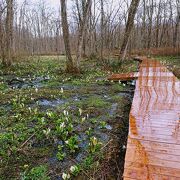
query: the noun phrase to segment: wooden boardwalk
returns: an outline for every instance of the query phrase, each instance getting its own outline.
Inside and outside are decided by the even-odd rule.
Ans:
[[[158,61],[144,58],[140,66],[134,97],[130,114],[130,121],[128,141],[125,161],[124,176],[124,180],[132,180],[136,179],[141,180],[180,180],[180,81]]]
[[[129,73],[125,74],[114,74],[109,77],[108,80],[118,81],[121,80],[123,81],[134,80],[138,78],[138,73]]]

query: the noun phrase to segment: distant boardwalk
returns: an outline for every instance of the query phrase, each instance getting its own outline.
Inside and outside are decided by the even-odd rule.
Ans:
[[[180,81],[158,61],[144,58],[141,63],[136,86],[135,93],[130,114],[130,123],[128,141],[126,156],[125,161],[124,180],[136,179],[143,180],[180,180]]]

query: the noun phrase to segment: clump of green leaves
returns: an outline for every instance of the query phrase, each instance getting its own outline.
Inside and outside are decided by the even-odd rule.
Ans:
[[[47,174],[47,167],[43,165],[39,166],[32,168],[27,174],[26,172],[21,175],[21,179],[24,180],[50,180],[50,179]]]
[[[92,155],[90,155],[92,154],[88,155],[85,159],[82,164],[83,168],[88,169],[90,169],[91,168],[94,161],[94,159]]]
[[[21,109],[25,107],[25,101],[26,101],[25,97],[24,97],[20,95],[18,97],[17,95],[12,99],[12,103],[11,101],[13,109],[19,109],[20,108]]]
[[[64,141],[67,140],[69,134],[72,133],[73,129],[73,127],[72,120],[70,116],[66,114],[67,115],[64,115],[60,117],[59,118],[55,123],[56,123],[56,128],[55,126],[56,130],[56,134],[61,137]]]
[[[15,147],[14,137],[13,133],[0,133],[0,146],[1,144],[0,152],[0,156],[6,158],[7,158],[9,153],[8,152],[10,147],[12,147],[10,146]]]
[[[72,153],[73,153],[79,148],[78,145],[78,138],[75,134],[74,136],[71,136],[66,142],[65,140],[66,145],[70,151]]]
[[[91,120],[90,118],[90,122],[93,124],[96,124],[98,122],[96,118],[92,118]]]
[[[90,127],[89,126],[88,130],[85,131],[85,133],[89,136],[91,136],[93,131],[94,130]]]
[[[53,119],[57,118],[57,114],[56,113],[52,111],[49,111],[46,113],[48,118]]]
[[[64,146],[60,145],[58,147],[58,152],[56,156],[58,160],[62,161],[65,157],[66,154],[63,152],[63,147]]]
[[[68,173],[63,173],[62,175],[62,179],[65,180],[67,180],[71,178],[70,174]]]
[[[0,83],[0,91],[4,91],[4,90],[8,89],[8,87],[5,83],[1,82]]]
[[[89,147],[89,151],[92,153],[94,153],[99,150],[102,144],[99,140],[98,142],[98,139],[96,137],[92,137],[90,138]]]
[[[79,174],[80,170],[80,166],[79,165],[75,165],[70,167],[70,171],[73,176],[77,176]]]
[[[108,124],[104,121],[101,121],[100,123],[100,127],[101,129],[105,129],[107,125]]]

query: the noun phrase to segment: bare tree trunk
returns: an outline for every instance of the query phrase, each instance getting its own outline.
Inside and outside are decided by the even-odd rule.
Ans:
[[[101,53],[100,51],[101,62],[103,59],[103,54],[104,40],[104,5],[103,0],[99,1],[101,2]]]
[[[13,13],[14,15],[13,10],[13,0],[6,0],[7,8],[6,19],[5,32],[6,30],[5,35],[5,55],[2,60],[3,65],[6,66],[11,66],[12,62],[13,45]]]
[[[161,19],[160,15],[161,9],[161,0],[159,2],[157,17],[156,24],[156,35],[155,40],[156,48],[160,47],[159,46],[159,37],[160,23]]]
[[[143,0],[143,10],[142,25],[142,33],[141,31],[142,35],[142,48],[146,48],[146,0]]]
[[[152,33],[153,19],[154,5],[154,1],[152,0],[151,1],[151,3],[148,9],[148,17],[149,21],[148,32],[148,39],[147,46],[148,50],[150,50],[152,38],[151,35],[152,37]]]
[[[3,53],[4,55],[3,51],[4,53],[3,48],[4,50],[3,45],[3,36],[4,38],[3,33],[3,19],[2,21],[3,7],[1,3],[0,4],[0,55],[3,59]]]
[[[123,43],[121,47],[120,54],[120,59],[123,60],[124,60],[126,55],[127,51],[128,44],[132,29],[133,29],[135,15],[136,15],[137,10],[140,0],[132,0],[131,3],[128,15],[128,18],[125,31]]]
[[[77,70],[80,70],[80,62],[82,54],[83,39],[84,39],[85,32],[88,19],[88,14],[89,14],[92,2],[92,0],[87,0],[86,4],[84,6],[85,9],[83,15],[83,19],[81,23],[80,29],[79,30],[78,39],[78,43],[76,57],[76,64]]]
[[[4,64],[11,64],[12,58],[9,57],[17,54],[21,55],[30,54],[34,55],[51,54],[61,52],[63,52],[66,45],[67,62],[69,70],[76,69],[80,66],[81,55],[90,54],[99,55],[102,60],[103,58],[103,52],[110,55],[113,50],[117,48],[121,49],[122,60],[126,55],[126,50],[137,50],[140,48],[151,48],[149,47],[163,48],[168,46],[168,48],[177,48],[180,44],[180,18],[179,16],[180,0],[161,0],[157,1],[153,0],[141,0],[142,3],[137,16],[137,24],[135,28],[133,28],[133,21],[137,7],[138,1],[132,0],[119,0],[119,9],[115,0],[91,0],[92,4],[89,13],[85,13],[88,0],[77,0],[71,1],[64,0],[65,5],[69,3],[74,7],[72,10],[73,14],[69,14],[71,21],[71,26],[68,27],[68,23],[66,20],[67,28],[71,27],[71,31],[64,28],[65,39],[69,39],[64,43],[61,24],[60,20],[61,12],[58,13],[52,9],[44,1],[38,1],[33,4],[29,4],[27,0],[22,0],[22,7],[15,3],[14,4],[14,19],[13,32],[14,38],[10,37],[12,36],[10,25],[10,8],[7,9],[7,4],[11,4],[11,1],[16,2],[15,0],[0,0],[0,54],[3,60]],[[72,58],[71,51],[76,52],[77,58]],[[11,50],[12,38],[14,42]],[[61,5],[64,1],[60,1]],[[125,29],[125,33],[121,32]],[[83,43],[80,42],[83,38]],[[84,25],[84,19],[86,20]]]
[[[77,71],[77,70],[79,71],[77,67],[74,67],[73,60],[71,54],[71,52],[69,40],[69,28],[67,18],[67,13],[66,0],[60,0],[61,4],[61,16],[62,22],[63,36],[64,40],[65,48],[67,59],[66,66],[66,70],[68,73],[72,73]]]
[[[173,46],[176,47],[177,45],[178,31],[180,24],[180,0],[176,0],[177,6],[177,15],[176,20],[175,31],[173,41]]]

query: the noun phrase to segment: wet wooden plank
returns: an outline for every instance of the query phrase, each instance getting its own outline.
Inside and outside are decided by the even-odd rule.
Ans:
[[[148,163],[152,165],[157,165],[167,167],[171,167],[170,164],[172,165],[176,163],[176,167],[180,167],[180,155],[173,154],[161,153],[161,154],[152,150],[145,149],[146,150],[146,154],[149,158],[148,159]],[[128,146],[127,148],[128,153],[130,153],[134,156],[129,156],[127,159],[127,161],[138,162],[140,163],[143,160],[144,156],[140,156],[140,154],[143,155],[144,151],[144,149],[140,149],[140,150],[136,147]],[[168,160],[171,163],[167,163]]]
[[[128,141],[125,162],[124,179],[161,180],[175,180],[180,179],[180,82],[171,72],[158,61],[142,58],[142,62],[139,70],[134,97],[130,114],[130,121]]]
[[[132,178],[125,177],[124,180],[134,180],[136,179]]]
[[[108,76],[108,80],[119,81],[119,80],[123,81],[134,80],[138,78],[138,73],[128,73],[126,74],[114,74],[109,77]]]
[[[168,161],[176,162],[180,162],[180,156],[178,152],[176,152],[180,150],[174,151],[176,150],[171,151],[171,154],[163,151],[162,149],[162,151],[158,151],[154,149],[152,149],[146,148],[146,150],[147,154],[154,158],[155,158]],[[128,151],[133,151],[129,153],[133,154],[134,153],[135,155],[139,153],[143,153],[143,151],[142,150],[138,150],[138,148],[136,146],[128,145]],[[131,161],[133,160],[131,159],[129,159],[132,158],[132,155],[131,157],[130,156],[128,160]],[[172,152],[175,151],[175,153]]]
[[[168,168],[166,168],[155,166],[142,167],[142,166],[139,168],[135,166],[132,166],[134,167],[128,169],[128,167],[124,172],[124,179],[128,178],[144,180],[157,180],[155,179],[162,180],[166,180],[164,179],[171,180],[179,180],[180,177],[174,175],[178,173],[178,171],[177,170],[169,171]],[[146,170],[144,169],[148,169],[148,171]],[[150,172],[149,174],[147,173]]]
[[[170,155],[171,157],[171,155],[176,157],[177,159],[177,156],[180,160],[179,150],[180,151],[179,149],[174,149],[174,145],[172,144],[171,143],[172,149],[166,148],[165,144],[164,147],[161,149],[153,149],[147,145],[146,150],[148,152],[153,152],[164,155],[164,154],[168,156]],[[131,148],[135,151],[136,150],[136,146],[132,145],[131,145],[126,148]]]
[[[126,165],[127,167],[125,171],[124,172],[124,176],[127,177],[136,177],[136,176],[130,176],[131,173],[138,174],[142,174],[146,175],[144,176],[146,177],[148,173],[151,172],[153,173],[151,174],[156,174],[165,175],[171,177],[180,178],[180,176],[179,169],[174,169],[174,168],[172,169],[161,166],[155,166],[150,164],[147,166],[144,165],[144,164],[136,162],[132,162],[126,161]],[[150,169],[149,170],[149,172],[147,170],[146,172],[146,168]],[[138,177],[138,176],[137,174],[137,179]]]

